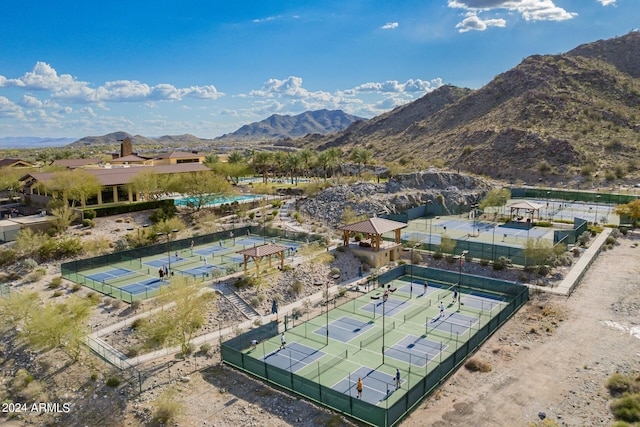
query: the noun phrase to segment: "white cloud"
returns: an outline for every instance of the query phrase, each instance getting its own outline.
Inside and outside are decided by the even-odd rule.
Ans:
[[[342,93],[348,96],[354,96],[360,93],[421,93],[423,94],[436,88],[442,85],[441,79],[435,79],[430,82],[418,79],[414,80],[409,78],[405,83],[401,83],[396,80],[391,80],[383,82],[369,82],[344,91]]]
[[[475,13],[470,13],[465,19],[456,25],[457,30],[462,33],[474,30],[477,31],[483,31],[492,26],[497,27],[505,27],[507,22],[503,19],[493,19],[483,20],[478,17]]]
[[[264,18],[258,18],[253,20],[252,22],[255,23],[262,23],[269,22],[281,19],[283,17],[279,15],[276,16],[271,16]]]
[[[386,30],[394,29],[398,28],[399,24],[398,22],[390,22],[392,23],[387,23],[381,27],[381,29]]]
[[[486,12],[496,10],[506,10],[509,12],[518,12],[526,21],[560,21],[572,19],[578,14],[574,12],[569,12],[562,8],[555,5],[554,0],[448,0],[448,6],[451,8],[457,8],[466,10],[467,14],[466,18],[455,26],[460,32],[464,32],[473,30],[482,31],[492,26],[497,27],[504,27],[507,22],[503,19],[481,19],[478,15],[479,12]],[[598,0],[602,2],[608,2],[616,0]]]
[[[603,6],[614,5],[616,4],[616,0],[598,0],[596,1],[600,2]]]
[[[153,86],[134,80],[122,80],[107,82],[97,88],[92,88],[90,83],[81,81],[68,74],[59,75],[53,67],[43,62],[37,62],[33,70],[16,79],[9,79],[0,75],[0,87],[16,87],[28,90],[46,91],[51,93],[52,98],[69,102],[102,104],[106,102],[134,102],[157,101],[175,101],[187,97],[198,99],[214,100],[225,95],[217,90],[214,85],[204,86],[193,86],[186,88],[177,88],[170,84],[160,84]]]
[[[12,102],[8,99],[6,97],[0,96],[0,118],[10,118],[23,120],[25,117],[24,113],[21,107]]]
[[[20,103],[21,105],[30,108],[42,108],[44,103],[37,98],[33,96],[29,95],[24,95],[21,102]]]
[[[288,78],[283,80],[275,79],[269,79],[260,90],[254,90],[249,92],[249,96],[258,97],[264,97],[268,98],[281,97],[293,99],[304,99],[328,102],[332,102],[337,100],[329,92],[319,91],[312,92],[307,90],[302,87],[302,78],[294,76],[289,76]]]

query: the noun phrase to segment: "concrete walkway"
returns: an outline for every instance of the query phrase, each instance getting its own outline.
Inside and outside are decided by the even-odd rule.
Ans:
[[[171,354],[175,354],[181,351],[180,345],[162,349],[132,358],[127,357],[100,338],[115,331],[128,327],[134,320],[147,317],[160,310],[171,307],[170,304],[143,313],[106,327],[89,335],[86,342],[89,347],[113,365],[123,369],[154,360]],[[607,228],[600,233],[572,268],[560,284],[555,287],[542,287],[534,285],[529,285],[530,290],[561,295],[569,296],[578,284],[594,260],[598,255],[607,238],[613,230]],[[221,329],[217,331],[195,337],[191,342],[197,348],[203,344],[217,341],[221,342],[223,337],[236,334],[238,330],[247,330],[253,327],[259,318],[260,323],[264,324],[277,319],[279,315],[256,316],[242,323]],[[308,299],[313,305],[323,300],[324,289],[308,297],[280,308],[280,313],[290,313],[295,309],[301,308]],[[349,280],[329,288],[329,295],[336,295],[341,286],[352,290],[358,285],[365,285],[368,275]],[[228,285],[212,283],[209,289],[222,293],[222,287]],[[292,264],[299,264],[303,259],[296,259]]]
[[[543,287],[535,285],[529,285],[530,290],[540,291],[541,292],[569,296],[573,291],[599,253],[606,240],[610,235],[613,229],[605,228],[584,252],[578,261],[574,264],[569,272],[558,286],[554,287]]]

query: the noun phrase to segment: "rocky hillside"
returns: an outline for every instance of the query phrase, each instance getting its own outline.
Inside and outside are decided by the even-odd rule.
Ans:
[[[340,185],[328,188],[322,191],[313,198],[306,199],[300,202],[298,209],[313,218],[334,226],[340,224],[342,214],[346,208],[350,208],[358,215],[365,214],[370,217],[379,215],[400,213],[410,208],[426,204],[429,199],[435,204],[441,197],[444,202],[445,210],[462,205],[470,205],[479,201],[492,188],[492,184],[487,181],[471,176],[432,168],[425,171],[415,173],[394,175],[388,182],[379,184],[365,183],[359,183],[351,185]]]
[[[179,135],[167,135],[155,138],[151,138],[140,135],[132,135],[126,132],[120,131],[101,136],[90,136],[82,138],[68,145],[69,148],[96,147],[119,147],[121,139],[130,138],[134,147],[140,147],[151,148],[174,147],[199,145],[208,144],[211,140],[205,140],[189,134]]]
[[[281,139],[296,138],[311,134],[322,135],[341,131],[356,122],[365,120],[359,117],[348,114],[340,110],[330,111],[326,110],[310,111],[294,116],[275,114],[262,121],[244,125],[236,131],[216,138],[216,141],[271,141]]]
[[[375,158],[410,165],[416,157],[456,169],[508,180],[521,179],[525,181],[558,181],[602,179],[613,181],[640,176],[640,59],[640,32],[633,32],[621,37],[584,45],[562,55],[535,55],[527,58],[516,67],[499,75],[481,89],[473,90],[444,86],[407,105],[364,123],[356,123],[340,133],[323,137],[311,136],[297,142],[301,146],[318,148],[339,147],[346,151],[361,146],[372,151]]]

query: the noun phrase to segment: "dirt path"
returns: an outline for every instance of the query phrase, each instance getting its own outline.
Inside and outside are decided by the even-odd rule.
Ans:
[[[596,426],[611,425],[613,421],[608,408],[608,393],[605,386],[608,377],[615,372],[640,372],[640,330],[638,326],[640,310],[640,248],[633,248],[630,239],[620,239],[620,245],[613,250],[602,253],[593,265],[580,285],[570,298],[545,295],[534,295],[531,302],[489,340],[475,356],[489,362],[494,369],[488,373],[471,372],[463,367],[449,379],[436,394],[424,403],[403,423],[402,427],[445,426],[526,426],[539,420],[538,415],[540,411],[560,425],[573,426]]]

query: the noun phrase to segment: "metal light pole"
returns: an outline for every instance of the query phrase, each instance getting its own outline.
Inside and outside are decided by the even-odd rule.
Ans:
[[[458,292],[458,311],[462,310],[461,309],[461,288],[462,272],[462,268],[463,260],[465,255],[468,254],[468,250],[463,250],[461,253],[459,261],[459,271]]]
[[[383,325],[382,344],[382,364],[384,364],[384,358],[385,334],[385,314],[386,298],[383,297],[383,312],[382,316],[383,320]]]
[[[328,346],[329,332],[328,326],[329,320],[328,312],[329,310],[329,282],[326,282],[326,343]]]
[[[596,225],[598,221],[598,217],[597,213],[598,209],[598,202],[601,196],[600,195],[596,195],[596,203],[595,218],[594,225]]]

